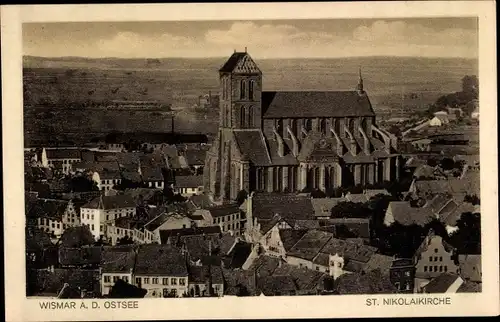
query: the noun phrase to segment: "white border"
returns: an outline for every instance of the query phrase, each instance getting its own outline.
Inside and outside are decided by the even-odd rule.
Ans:
[[[6,321],[30,321],[51,320],[55,321],[135,319],[139,320],[162,319],[265,318],[422,316],[499,315],[499,286],[497,186],[496,61],[495,5],[493,1],[416,1],[408,2],[310,3],[190,4],[106,5],[81,5],[5,6],[1,7],[2,39],[2,65],[4,202]],[[479,16],[479,66],[481,117],[480,139],[481,145],[481,171],[483,292],[479,294],[450,294],[452,305],[426,306],[365,306],[366,299],[388,297],[371,295],[355,296],[268,297],[205,299],[144,299],[139,301],[139,309],[123,310],[41,310],[37,299],[25,299],[24,244],[24,214],[22,102],[22,40],[21,23],[26,22],[86,21],[135,21],[190,20],[236,20],[350,18],[460,17],[463,16]],[[398,295],[394,298],[413,297]]]

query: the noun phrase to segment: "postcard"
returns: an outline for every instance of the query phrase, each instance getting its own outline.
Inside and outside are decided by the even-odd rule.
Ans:
[[[2,47],[3,151],[6,312],[8,321],[145,320],[374,317],[469,316],[499,315],[499,301],[496,62],[496,19],[493,1],[408,1],[396,2],[149,4],[2,6]]]

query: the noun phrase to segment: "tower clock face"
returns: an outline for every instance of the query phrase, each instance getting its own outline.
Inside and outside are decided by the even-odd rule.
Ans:
[[[319,146],[322,148],[325,148],[327,145],[327,143],[325,139],[321,139],[319,142]]]

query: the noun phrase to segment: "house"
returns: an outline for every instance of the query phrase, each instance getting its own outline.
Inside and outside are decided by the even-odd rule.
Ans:
[[[117,185],[121,184],[122,178],[120,171],[116,170],[104,170],[100,171],[97,171],[92,174],[92,180],[96,183],[99,190],[104,191],[106,195],[111,190]]]
[[[315,270],[317,265],[324,266],[328,266],[328,262],[323,263],[313,262],[324,247],[333,236],[333,234],[318,230],[311,230],[302,236],[302,237],[290,250],[287,254],[287,263],[295,266],[309,268],[307,269]],[[322,267],[321,271],[326,271],[327,267]],[[328,258],[327,254],[326,258]]]
[[[324,219],[319,221],[320,226],[320,230],[328,231],[334,234],[335,237],[340,238],[360,238],[366,241],[369,241],[371,237],[370,224],[370,218],[330,218],[328,219]]]
[[[384,274],[380,270],[375,270],[365,274],[357,273],[349,274],[345,274],[336,279],[334,285],[334,294],[346,295],[351,294],[392,294],[397,293],[397,291],[390,281],[389,276]]]
[[[192,220],[188,217],[184,215],[176,213],[170,213],[164,212],[153,219],[144,225],[144,229],[153,234],[154,241],[155,239],[159,244],[161,240],[160,235],[160,231],[165,230],[183,229],[192,227]]]
[[[191,166],[194,170],[198,171],[200,168],[202,171],[205,163],[206,153],[206,149],[189,149],[185,151],[185,158],[190,168]]]
[[[141,166],[141,172],[140,172],[142,179],[143,183],[148,187],[152,188],[163,189],[165,186],[165,181],[162,168],[161,168],[157,166]]]
[[[188,292],[189,296],[193,297],[216,296],[221,297],[224,293],[224,282],[222,268],[219,266],[188,266],[189,275],[189,279]]]
[[[360,203],[364,203],[368,201],[370,201],[369,200],[368,196],[363,193],[355,194],[348,192],[345,196],[345,198],[347,202]]]
[[[223,267],[231,269],[242,269],[249,259],[250,256],[253,249],[253,245],[244,241],[243,241],[238,238],[232,247],[223,258]]]
[[[265,252],[268,256],[272,256],[280,258],[286,259],[288,251],[307,233],[307,229],[301,229],[297,230],[290,228],[280,228],[280,222],[276,221],[273,225],[269,225],[271,226],[267,232],[264,230],[262,231],[263,235],[260,241],[260,244],[263,248]]]
[[[193,212],[198,209],[208,208],[206,207],[214,206],[215,204],[208,194],[200,194],[198,195],[194,195],[190,196],[186,202],[187,207],[189,212]]]
[[[136,259],[134,279],[134,285],[147,290],[146,297],[181,297],[188,292],[188,272],[185,255],[178,248],[168,245],[147,244],[139,246]]]
[[[481,254],[461,254],[458,256],[459,266],[459,274],[462,278],[465,281],[482,283]]]
[[[454,251],[453,247],[445,241],[443,240],[441,236],[437,236],[431,229],[415,253],[413,259],[415,266],[415,291],[418,292],[432,279],[444,273],[450,273],[459,274],[459,268],[453,259]]]
[[[176,229],[166,230],[159,230],[161,244],[177,244],[179,239],[185,236],[206,236],[204,237],[213,236],[220,236],[222,233],[220,226],[209,226],[205,227],[196,227]]]
[[[312,205],[314,209],[314,214],[317,219],[327,219],[331,217],[331,211],[334,206],[341,202],[345,202],[348,200],[344,198],[313,198],[311,201]]]
[[[121,239],[128,237],[132,242],[140,244],[145,244],[157,242],[157,238],[154,233],[144,229],[144,221],[128,217],[121,217],[116,219],[111,223],[107,223],[104,228],[104,236],[108,242],[112,245],[116,245],[119,241]]]
[[[125,150],[125,147],[123,143],[112,142],[108,142],[107,144],[106,142],[106,150],[116,152],[121,152]]]
[[[204,221],[203,226],[212,226],[216,225],[220,226],[222,232],[227,232],[232,231],[237,237],[242,233],[243,225],[245,221],[245,218],[240,210],[239,206],[235,203],[230,203],[232,204],[216,205],[210,206],[205,209],[201,209],[195,210],[194,215],[199,215],[203,217]]]
[[[59,246],[59,263],[61,267],[72,268],[84,268],[88,269],[93,268],[98,268],[101,262],[101,254],[102,250],[101,247],[85,245],[80,247],[67,247]]]
[[[252,296],[257,295],[256,284],[256,276],[255,271],[247,270],[237,270],[222,268],[223,276],[225,283],[224,296]]]
[[[104,247],[101,253],[101,259],[100,263],[101,273],[101,294],[105,295],[109,294],[112,288],[119,279],[127,283],[133,283],[134,268],[136,257],[136,251],[133,246],[127,246]]]
[[[392,263],[390,270],[390,278],[391,282],[398,291],[400,293],[413,293],[414,288],[415,274],[415,267],[414,263],[412,259],[395,259]]]
[[[263,233],[267,232],[274,225],[274,221],[278,221],[282,224],[278,228],[298,228],[306,222],[317,222],[314,209],[310,197],[291,193],[290,194],[282,193],[258,193],[252,192],[239,208],[246,214],[245,236],[246,240],[253,242],[258,242],[262,237]]]
[[[443,293],[456,293],[464,282],[462,278],[458,275],[454,273],[441,273],[422,288],[422,293],[438,294]]]
[[[76,213],[73,204],[66,200],[46,199],[39,199],[31,202],[26,213],[27,225],[35,226],[57,238],[59,238],[67,227],[78,225],[78,219],[76,219]]]
[[[375,115],[360,75],[357,87],[350,91],[262,91],[262,72],[247,52],[237,52],[232,54],[219,71],[221,97],[220,102],[220,131],[206,157],[204,176],[205,190],[217,199],[226,200],[236,200],[239,191],[296,192],[306,189],[325,191],[332,188],[394,180],[399,177],[399,156],[396,151],[398,138],[376,125]]]
[[[421,198],[425,200],[431,199],[437,194],[447,193],[457,200],[462,200],[467,195],[480,195],[480,183],[479,176],[471,173],[471,176],[462,179],[456,178],[445,180],[414,180],[409,189],[408,194],[414,198]]]
[[[427,152],[431,151],[430,150],[430,146],[432,142],[432,140],[425,138],[421,138],[423,139],[419,139],[413,140],[409,142],[412,147],[418,151]]]
[[[116,219],[122,217],[134,217],[136,213],[136,205],[133,199],[127,195],[116,195],[112,196],[101,196],[93,199],[80,208],[80,221],[82,225],[87,225],[90,229],[96,240],[102,235],[104,234],[105,225],[110,224]]]
[[[185,197],[189,196],[203,193],[203,176],[197,175],[189,175],[187,176],[175,176],[175,182],[173,188],[175,193],[178,193]]]
[[[41,154],[41,163],[43,167],[54,167],[57,163],[62,170],[63,174],[69,174],[72,170],[72,164],[76,163],[81,161],[81,153],[79,149],[74,149],[68,148],[64,149],[54,148],[43,148]]]
[[[479,120],[480,116],[479,111],[479,102],[478,100],[474,100],[469,103],[470,104],[474,107],[472,111],[470,116],[472,119]]]
[[[430,209],[423,207],[412,207],[408,201],[393,201],[389,203],[389,204],[385,214],[384,221],[384,225],[389,226],[396,222],[402,225],[407,226],[414,224],[418,225],[422,227],[431,222],[435,217],[434,213]]]

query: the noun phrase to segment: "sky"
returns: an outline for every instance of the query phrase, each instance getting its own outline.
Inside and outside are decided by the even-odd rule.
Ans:
[[[214,57],[224,57],[235,50],[242,51],[247,47],[248,52],[259,59],[276,58],[330,58],[376,56],[449,57],[478,58],[478,41],[477,18],[413,18],[409,19],[335,19],[323,20],[225,21],[109,22],[28,23],[23,25],[23,55],[50,57],[76,56],[94,58],[108,57],[131,58],[158,58],[181,57],[193,58]]]

